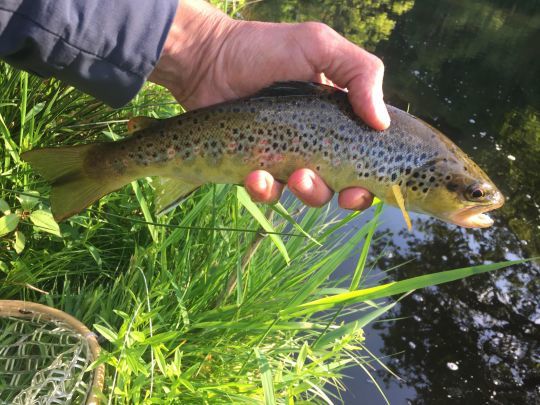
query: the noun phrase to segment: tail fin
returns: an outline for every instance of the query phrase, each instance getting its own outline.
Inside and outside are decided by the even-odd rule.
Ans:
[[[96,144],[65,147],[36,149],[21,154],[22,159],[26,161],[52,185],[50,196],[51,208],[55,220],[59,222],[81,211],[103,196],[121,187],[130,181],[122,178],[111,176],[90,176],[84,166],[85,161],[89,152],[101,146]]]

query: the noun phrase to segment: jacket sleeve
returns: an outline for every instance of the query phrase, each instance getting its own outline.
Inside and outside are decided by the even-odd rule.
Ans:
[[[159,57],[176,11],[178,0],[0,0],[0,58],[12,65],[43,77],[56,77],[114,107],[122,106],[136,95],[153,69]]]

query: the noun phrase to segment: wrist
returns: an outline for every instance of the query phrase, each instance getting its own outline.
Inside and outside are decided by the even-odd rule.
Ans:
[[[224,41],[238,22],[232,19],[203,0],[180,0],[174,19],[163,47],[162,54],[148,80],[165,87],[172,93],[179,102],[188,98],[211,67],[212,62],[219,56],[219,51]]]

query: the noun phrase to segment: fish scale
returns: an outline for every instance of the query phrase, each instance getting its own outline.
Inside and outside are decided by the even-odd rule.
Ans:
[[[137,178],[155,176],[157,212],[164,212],[174,207],[180,200],[205,182],[241,184],[249,172],[258,169],[266,170],[279,180],[286,181],[293,171],[304,167],[317,171],[330,188],[337,192],[352,187],[363,187],[388,203],[397,205],[392,186],[398,185],[407,209],[423,213],[466,226],[463,216],[466,210],[480,220],[480,214],[502,204],[500,193],[482,170],[443,134],[410,114],[391,106],[387,106],[392,123],[386,131],[376,131],[369,127],[354,114],[345,92],[328,86],[298,82],[276,84],[250,97],[193,111],[163,120],[136,117],[128,126],[136,131],[121,141],[56,149],[50,148],[27,152],[23,157],[52,182],[51,202],[55,218],[62,219],[79,211],[102,196]],[[80,198],[66,203],[67,195],[75,188],[70,179],[78,183]],[[51,162],[53,153],[62,153],[67,157],[66,165]],[[467,198],[473,187],[481,189],[483,200]]]

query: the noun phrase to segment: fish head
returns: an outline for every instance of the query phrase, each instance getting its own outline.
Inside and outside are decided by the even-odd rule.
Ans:
[[[484,228],[493,225],[493,220],[486,213],[502,206],[505,200],[502,194],[482,169],[481,169],[461,151],[457,155],[453,154],[430,164],[412,173],[413,178],[418,180],[408,183],[406,200],[413,210],[428,214],[450,223],[469,228]],[[423,178],[423,187],[418,186]]]

